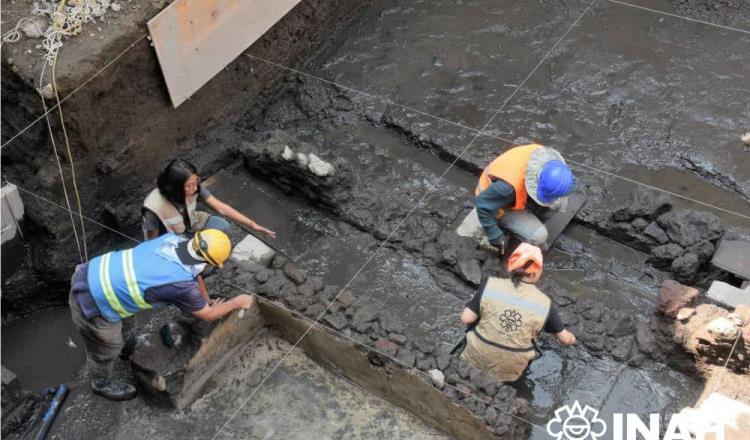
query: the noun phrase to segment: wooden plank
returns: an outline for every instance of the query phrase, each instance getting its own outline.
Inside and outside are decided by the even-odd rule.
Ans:
[[[301,0],[176,0],[148,22],[148,27],[164,76],[172,103],[175,108],[187,99],[256,41],[294,7]]]
[[[735,239],[721,239],[712,260],[712,264],[719,268],[734,274],[746,280],[750,280],[750,242],[739,238]]]

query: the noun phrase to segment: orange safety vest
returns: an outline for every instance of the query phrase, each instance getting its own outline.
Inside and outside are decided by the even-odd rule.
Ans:
[[[514,187],[516,196],[515,205],[510,209],[517,210],[522,210],[526,208],[527,198],[528,197],[525,184],[525,175],[528,163],[533,152],[543,146],[536,144],[530,144],[512,148],[499,156],[490,163],[484,170],[480,177],[478,185],[475,192],[477,196],[492,184],[493,179],[501,179]]]

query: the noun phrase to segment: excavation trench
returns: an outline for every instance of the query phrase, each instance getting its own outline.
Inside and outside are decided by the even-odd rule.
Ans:
[[[705,386],[696,361],[678,349],[653,315],[660,284],[675,276],[704,290],[713,279],[736,280],[712,267],[703,253],[693,271],[672,264],[678,257],[655,259],[655,249],[665,244],[644,231],[668,227],[658,217],[673,212],[676,221],[693,214],[716,230],[695,232],[679,249],[698,255],[702,244],[714,249],[723,231],[750,229],[744,217],[638,186],[600,171],[618,174],[748,216],[749,156],[735,148],[732,136],[750,116],[741,95],[748,83],[741,73],[750,43],[747,36],[721,31],[703,39],[704,25],[668,18],[658,21],[647,12],[603,1],[587,15],[480,137],[468,127],[481,128],[589,2],[542,2],[522,9],[511,3],[412,2],[369,5],[346,28],[333,30],[337,15],[327,9],[315,17],[317,39],[331,30],[327,44],[284,50],[279,59],[267,40],[249,50],[188,107],[206,106],[205,114],[166,111],[157,93],[134,105],[126,95],[107,95],[105,84],[71,102],[73,134],[80,142],[81,177],[95,184],[83,191],[84,212],[110,227],[139,238],[139,207],[156,173],[173,155],[183,155],[199,164],[206,185],[218,197],[279,234],[270,244],[287,260],[265,266],[237,262],[208,280],[213,294],[229,297],[245,289],[264,297],[258,316],[232,317],[221,325],[258,320],[257,326],[224,329],[232,343],[212,353],[201,337],[218,338],[217,328],[202,329],[170,309],[139,317],[143,338],[154,338],[163,323],[184,322],[192,341],[176,351],[137,361],[118,364],[118,376],[138,380],[156,397],[122,404],[103,402],[87,392],[81,344],[64,309],[40,312],[8,322],[7,318],[63,303],[75,259],[69,226],[55,209],[28,198],[28,244],[16,262],[3,258],[3,364],[17,373],[24,388],[36,390],[73,378],[74,389],[55,431],[63,438],[131,438],[177,434],[210,438],[237,411],[223,435],[265,438],[284,434],[294,438],[355,436],[366,431],[382,437],[422,438],[436,434],[479,439],[495,433],[513,438],[547,439],[546,434],[509,414],[543,426],[561,405],[578,400],[599,409],[604,418],[615,412],[671,414],[697,401]],[[575,168],[586,204],[546,256],[543,289],[560,307],[565,323],[580,337],[577,347],[562,349],[546,334],[539,339],[540,353],[521,380],[509,386],[491,385],[446,355],[464,332],[456,318],[482,277],[499,273],[499,261],[453,231],[470,209],[477,172],[510,142],[520,143],[538,141],[557,147],[570,159],[598,169]],[[11,180],[60,202],[56,171],[46,156],[30,156],[10,145],[2,170]],[[144,91],[161,85],[150,51],[131,52],[126,70],[105,79],[110,83],[141,77]],[[119,133],[93,129],[98,98],[114,110],[137,106]],[[260,61],[257,57],[295,67],[436,116],[432,117]],[[91,252],[98,253],[132,244],[93,224]],[[13,78],[19,95],[3,99],[3,128],[20,125],[18,114],[5,117],[7,106],[25,102],[23,82]],[[712,95],[694,96],[673,88],[697,90],[713,80],[714,70],[727,73]],[[290,36],[311,17],[300,8],[278,32]],[[203,349],[205,365],[216,364],[216,370],[191,370],[186,363]],[[445,373],[446,386],[437,390],[424,375],[435,367]],[[334,168],[333,174],[310,172],[311,153]],[[29,150],[49,140],[34,130],[20,139]],[[305,283],[296,284],[284,270],[287,263],[304,272]],[[296,349],[292,347],[311,320],[323,317]],[[355,300],[350,304],[333,301],[345,285]],[[233,224],[230,234],[236,244],[248,234]],[[624,37],[625,27],[643,30],[638,39]],[[250,396],[278,360],[279,368]],[[463,152],[440,182],[437,177]],[[253,71],[252,89],[242,88]],[[472,391],[468,399],[453,387]],[[160,374],[169,386],[160,392]],[[342,420],[333,432],[330,420]],[[4,58],[4,86],[9,72]]]

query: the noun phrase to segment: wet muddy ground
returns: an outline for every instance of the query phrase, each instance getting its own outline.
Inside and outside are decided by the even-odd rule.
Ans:
[[[213,193],[280,234],[271,244],[328,284],[347,285],[365,300],[401,320],[410,337],[429,337],[444,349],[453,346],[463,332],[456,317],[476,284],[429,254],[428,240],[409,246],[414,234],[399,234],[363,268],[382,241],[407,214],[421,220],[429,218],[446,232],[469,211],[476,172],[497,154],[515,143],[535,141],[557,148],[572,161],[666,189],[744,215],[750,215],[750,153],[743,153],[739,138],[750,120],[747,60],[750,55],[750,35],[663,15],[607,1],[459,2],[440,0],[391,2],[369,6],[355,23],[302,68],[306,72],[392,101],[386,102],[279,68],[277,74],[287,76],[289,84],[267,108],[250,108],[239,124],[219,126],[200,134],[202,143],[221,142],[238,149],[272,140],[310,143],[324,158],[344,159],[354,198],[327,205],[309,200],[299,191],[282,191],[273,180],[239,164],[218,173],[207,182]],[[562,349],[546,335],[539,340],[543,353],[514,387],[533,404],[529,421],[543,426],[558,406],[578,399],[604,412],[671,413],[693,403],[704,387],[701,382],[662,363],[642,359],[634,365],[615,358],[601,342],[585,337],[603,319],[575,318],[569,310],[566,320],[581,341],[576,348]],[[669,275],[648,265],[648,256],[590,229],[598,220],[619,208],[635,184],[578,166],[575,171],[588,204],[546,257],[544,288],[563,291],[578,303],[594,303],[608,312],[644,321],[650,317],[660,282]],[[271,377],[263,408],[244,408],[267,421],[290,413],[287,401],[270,398],[294,378],[283,368]],[[728,224],[750,229],[750,220],[673,196],[674,205],[711,210]],[[83,395],[76,400],[91,416],[120,410],[107,405],[96,409]],[[119,419],[126,425],[129,414],[142,414],[145,406],[132,403]],[[252,435],[273,435],[273,425],[257,423]],[[82,417],[64,422],[61,432],[73,433]],[[497,260],[481,260],[484,275],[495,270]],[[144,426],[154,426],[178,416],[162,414]],[[228,432],[244,433],[244,422],[233,421]],[[200,400],[189,411],[210,411]],[[450,163],[460,155],[460,160],[438,181]],[[536,428],[531,438],[548,438]],[[234,238],[243,233],[233,226]]]

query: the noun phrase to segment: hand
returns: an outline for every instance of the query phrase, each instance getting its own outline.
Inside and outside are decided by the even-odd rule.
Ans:
[[[232,302],[239,308],[245,309],[249,309],[253,305],[254,301],[253,297],[247,294],[240,294],[232,299]]]
[[[226,298],[220,297],[219,298],[209,299],[209,305],[212,306],[216,306],[225,302],[226,302]]]
[[[555,335],[560,343],[567,346],[576,344],[577,339],[573,333],[566,329],[562,331]]]
[[[277,238],[276,237],[276,233],[264,227],[260,226],[259,227],[256,232],[259,232],[263,234],[267,237],[273,239]]]

